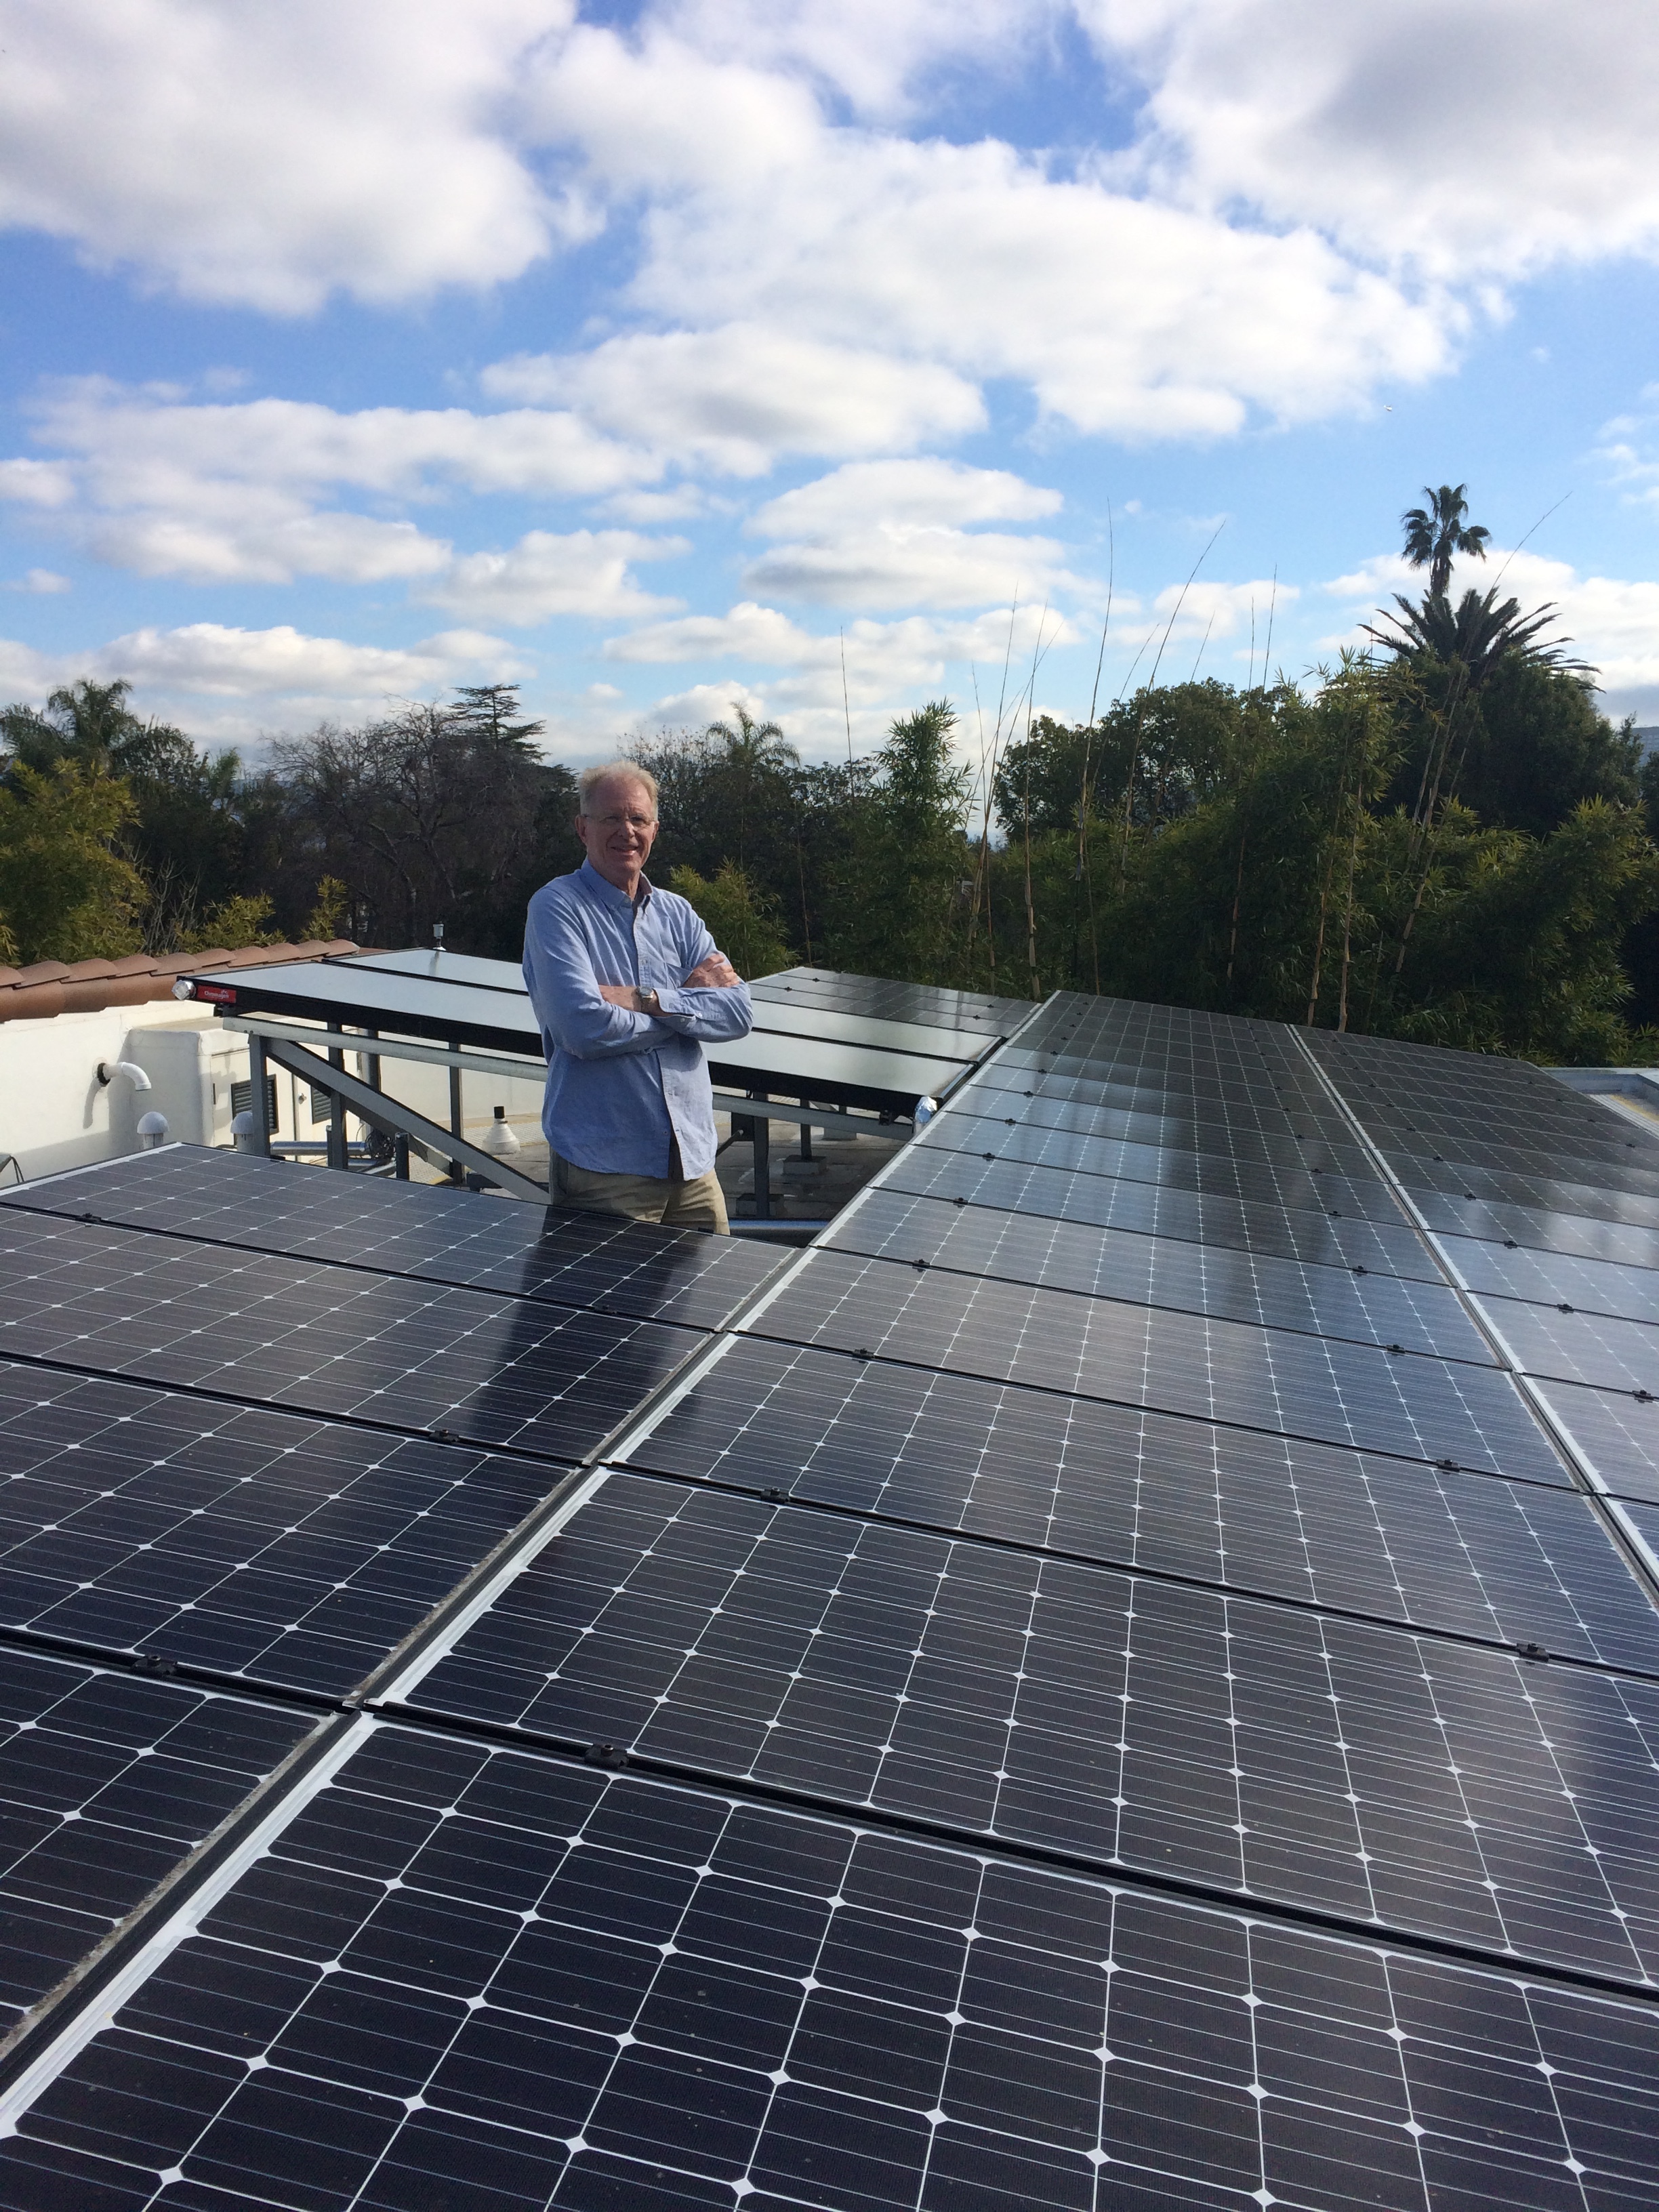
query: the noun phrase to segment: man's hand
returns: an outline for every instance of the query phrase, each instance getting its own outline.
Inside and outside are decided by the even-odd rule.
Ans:
[[[742,980],[734,968],[723,954],[715,951],[690,972],[684,980],[684,988],[726,988],[738,986]]]

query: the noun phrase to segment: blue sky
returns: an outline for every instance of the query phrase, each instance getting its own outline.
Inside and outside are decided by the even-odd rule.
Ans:
[[[1042,711],[1086,710],[1111,586],[1102,697],[1149,670],[1243,680],[1263,659],[1296,677],[1329,658],[1405,575],[1396,519],[1427,482],[1466,479],[1508,592],[1558,603],[1612,710],[1659,722],[1659,361],[1655,356],[1659,19],[1634,0],[1565,12],[1547,0],[707,0],[593,9],[560,0],[297,0],[256,12],[223,0],[0,0],[1,696],[35,699],[77,674],[130,678],[139,707],[241,746],[471,682],[517,680],[561,757],[596,758],[639,731],[700,725],[738,702],[776,717],[810,757],[877,743],[889,719],[933,696],[994,702],[1006,653]]]

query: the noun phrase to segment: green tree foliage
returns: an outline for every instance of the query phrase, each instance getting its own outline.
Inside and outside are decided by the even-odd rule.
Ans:
[[[118,848],[118,837],[131,818],[132,801],[125,786],[100,768],[62,758],[41,769],[14,758],[0,783],[0,951],[11,963],[123,957],[137,949],[146,890],[137,871]]]
[[[571,865],[576,790],[568,769],[541,762],[531,742],[540,726],[514,717],[514,686],[494,686],[484,698],[453,709],[413,705],[380,722],[353,730],[326,726],[275,749],[276,775],[291,817],[295,859],[308,884],[331,878],[346,887],[345,910],[359,940],[404,944],[425,943],[434,921],[443,921],[451,947],[509,959],[519,956],[527,898],[542,882]]]
[[[886,744],[873,758],[872,775],[854,799],[848,842],[825,917],[823,959],[854,972],[892,974],[915,981],[953,982],[958,981],[972,871],[964,832],[971,784],[968,769],[957,759],[953,736],[957,717],[947,701],[936,701],[892,724]]]
[[[740,866],[726,861],[711,881],[684,865],[673,870],[668,887],[693,906],[728,959],[746,981],[775,973],[793,964],[794,956],[777,930],[775,898],[761,889]]]

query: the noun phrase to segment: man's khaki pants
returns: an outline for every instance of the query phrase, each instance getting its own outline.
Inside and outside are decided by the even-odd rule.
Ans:
[[[724,1235],[731,1233],[723,1193],[713,1170],[690,1180],[673,1174],[665,1178],[586,1170],[553,1154],[550,1196],[556,1202],[580,1209],[617,1213],[638,1220]],[[677,1145],[671,1158],[671,1169],[680,1165]]]

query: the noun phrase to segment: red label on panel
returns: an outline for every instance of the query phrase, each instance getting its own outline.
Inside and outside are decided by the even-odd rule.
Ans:
[[[223,1006],[234,1006],[236,1000],[236,991],[231,988],[197,982],[193,988],[193,995],[200,1000]]]

